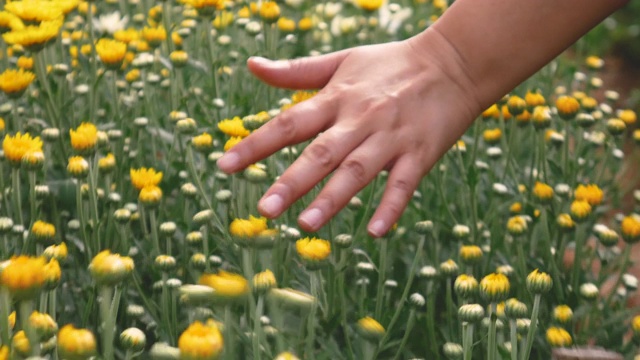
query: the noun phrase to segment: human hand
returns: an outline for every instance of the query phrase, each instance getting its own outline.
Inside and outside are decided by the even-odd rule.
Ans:
[[[401,215],[421,179],[462,134],[481,110],[473,92],[475,88],[464,72],[464,67],[457,57],[456,52],[437,32],[432,32],[430,48],[423,39],[419,45],[413,40],[354,48],[322,56],[283,61],[271,61],[261,58],[249,58],[248,67],[256,76],[270,85],[294,89],[322,89],[312,98],[296,105],[280,114],[228,151],[217,163],[221,170],[232,173],[266,157],[284,147],[302,142],[317,136],[298,158],[267,191],[258,204],[259,213],[269,218],[275,218],[332,172],[332,177],[314,200],[299,216],[298,223],[304,231],[316,231],[336,214],[384,168],[390,171],[383,197],[368,225],[369,235],[376,237],[383,236]]]

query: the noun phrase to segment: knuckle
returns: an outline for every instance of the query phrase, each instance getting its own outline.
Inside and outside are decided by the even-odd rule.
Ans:
[[[285,111],[277,116],[274,120],[274,124],[278,131],[282,134],[287,138],[294,138],[295,136],[296,127],[295,120],[293,114],[289,111]]]
[[[332,167],[334,161],[334,157],[333,152],[328,144],[317,140],[306,148],[303,154],[309,161],[317,164],[325,168],[328,167]]]
[[[409,198],[413,193],[414,189],[411,183],[405,179],[395,179],[390,183],[390,187],[395,193],[399,192],[403,197],[404,198]]]
[[[349,159],[342,164],[342,168],[350,174],[357,182],[361,184],[366,183],[367,177],[367,173],[366,168],[363,162],[359,159]]]

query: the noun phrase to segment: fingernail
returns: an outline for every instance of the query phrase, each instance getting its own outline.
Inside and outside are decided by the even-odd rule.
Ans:
[[[315,229],[322,223],[323,217],[322,211],[316,208],[313,208],[302,213],[299,218],[299,222],[307,226],[308,228]]]
[[[225,154],[224,154],[216,163],[218,167],[224,171],[233,171],[240,159],[240,157],[237,153],[233,152],[229,152]]]
[[[275,216],[279,214],[282,210],[283,205],[284,201],[282,197],[278,194],[274,194],[267,197],[259,202],[259,208],[260,212],[268,216]]]
[[[369,233],[375,237],[379,237],[383,236],[387,229],[386,230],[386,225],[384,221],[382,220],[378,220],[374,222],[374,223],[370,225],[368,229]]]

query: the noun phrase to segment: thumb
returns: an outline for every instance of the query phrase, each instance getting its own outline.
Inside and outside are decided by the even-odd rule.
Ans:
[[[278,87],[293,89],[318,89],[324,87],[329,81],[341,63],[348,54],[349,50],[345,50],[324,55],[288,60],[278,60],[274,61],[261,57],[250,57],[247,63],[249,70],[257,77],[270,85]]]

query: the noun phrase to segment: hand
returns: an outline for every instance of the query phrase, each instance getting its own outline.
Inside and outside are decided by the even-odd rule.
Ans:
[[[318,136],[268,190],[258,204],[259,213],[269,218],[275,218],[332,172],[332,177],[318,195],[297,220],[304,231],[316,231],[336,214],[384,168],[390,171],[383,197],[368,225],[369,235],[376,237],[383,236],[401,215],[421,179],[462,134],[481,110],[473,94],[474,87],[464,75],[454,49],[436,32],[432,32],[431,43],[435,48],[426,48],[413,40],[354,48],[326,55],[285,61],[271,61],[261,58],[249,58],[248,67],[256,76],[270,85],[295,89],[322,89],[318,94],[280,114],[228,151],[217,163],[224,172],[235,172],[272,154],[280,149]]]

